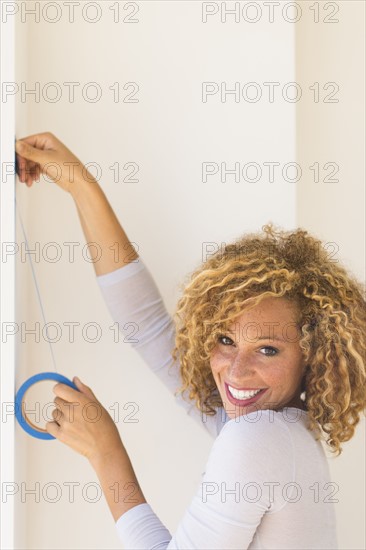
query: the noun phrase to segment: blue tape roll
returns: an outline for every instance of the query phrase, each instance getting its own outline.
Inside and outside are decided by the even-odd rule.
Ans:
[[[26,418],[23,414],[22,403],[25,393],[31,386],[40,381],[45,380],[53,380],[67,385],[75,390],[79,391],[73,382],[64,376],[54,372],[44,372],[33,376],[24,382],[16,394],[15,399],[15,415],[20,425],[27,433],[36,438],[45,440],[56,439],[56,438],[46,431],[41,429],[39,430],[34,427]]]

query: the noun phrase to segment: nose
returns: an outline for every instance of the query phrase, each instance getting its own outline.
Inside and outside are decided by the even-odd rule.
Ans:
[[[236,382],[240,384],[243,380],[251,380],[256,372],[255,358],[253,358],[253,355],[244,350],[239,351],[229,365],[227,369],[227,376],[233,383]]]

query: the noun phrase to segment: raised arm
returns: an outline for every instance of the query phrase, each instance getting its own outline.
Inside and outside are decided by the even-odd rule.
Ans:
[[[103,191],[96,180],[94,179],[89,182],[82,181],[76,181],[77,185],[71,187],[71,194],[74,200],[85,237],[87,243],[97,243],[101,251],[101,255],[98,261],[93,262],[96,275],[102,275],[107,274],[134,261],[138,261],[139,257],[137,253],[118,220]],[[90,252],[91,254],[93,249],[91,245]]]
[[[108,274],[97,277],[97,281],[112,318],[118,325],[119,330],[124,336],[124,342],[128,343],[136,350],[152,371],[168,389],[173,395],[180,385],[179,362],[172,363],[172,352],[175,342],[175,328],[174,323],[167,311],[161,295],[149,270],[140,255],[138,263],[133,262]],[[213,437],[217,437],[218,429],[217,423],[222,419],[219,411],[215,417],[200,414],[194,403],[180,395],[175,396],[176,403],[184,408],[189,416],[200,422]]]
[[[180,385],[179,364],[171,365],[175,334],[173,322],[165,308],[162,298],[150,273],[128,239],[105,195],[98,183],[75,156],[52,134],[47,133],[31,136],[21,141],[25,147],[22,151],[17,143],[19,177],[29,185],[43,172],[43,165],[58,163],[62,176],[56,182],[61,188],[69,192],[75,203],[87,243],[97,243],[102,257],[93,263],[99,285],[112,317],[125,337],[125,341],[132,345],[152,370],[173,394]],[[186,410],[187,414],[199,422],[215,438],[223,423],[221,410],[215,417],[200,414],[193,403],[183,399],[182,395],[177,395],[176,402]],[[72,182],[70,178],[70,164],[75,166]],[[90,256],[95,251],[95,247],[89,246]],[[53,179],[53,174],[48,170],[47,175]],[[138,331],[133,331],[134,326]]]
[[[74,200],[87,243],[97,243],[102,251],[101,257],[93,263],[96,274],[100,275],[108,273],[125,265],[137,259],[138,255],[121,226],[103,191],[95,179],[76,156],[59,140],[51,133],[47,132],[30,136],[16,141],[16,151],[17,171],[20,181],[24,182],[30,187],[43,173],[54,181],[60,188],[69,193]],[[93,246],[89,246],[89,251],[92,259],[95,251]]]

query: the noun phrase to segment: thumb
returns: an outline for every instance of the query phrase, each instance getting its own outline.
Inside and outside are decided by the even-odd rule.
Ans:
[[[89,387],[82,383],[80,379],[79,378],[75,376],[73,379],[73,381],[77,388],[83,393],[89,397],[93,399],[97,399],[93,392]]]
[[[18,154],[28,160],[30,160],[40,164],[45,161],[45,151],[42,149],[38,149],[25,142],[26,141],[17,140],[15,144],[15,149]]]

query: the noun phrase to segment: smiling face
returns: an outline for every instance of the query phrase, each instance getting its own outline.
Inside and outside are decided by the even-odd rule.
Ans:
[[[298,325],[299,311],[295,303],[284,298],[266,297],[261,303],[237,317],[230,327],[231,331],[227,331],[220,336],[216,345],[211,352],[210,363],[212,372],[227,414],[231,419],[261,409],[271,409],[278,410],[284,407],[294,407],[306,410],[303,402],[300,398],[302,378],[305,370],[305,363],[299,343],[301,335]],[[243,391],[238,393],[233,390],[235,395],[231,395],[228,385],[232,388]],[[261,390],[258,394],[253,396],[255,390]]]

